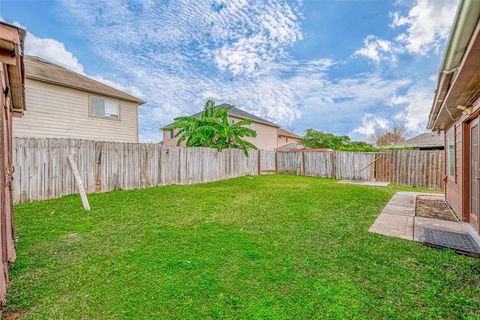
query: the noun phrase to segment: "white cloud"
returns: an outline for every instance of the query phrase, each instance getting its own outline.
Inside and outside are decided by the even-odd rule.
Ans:
[[[250,16],[250,19],[254,18],[251,24],[247,26],[251,35],[247,37],[241,37],[232,43],[228,43],[214,51],[214,59],[220,69],[229,71],[234,75],[250,75],[259,70],[261,66],[274,60],[285,56],[285,48],[299,40],[303,37],[295,10],[291,7],[285,4],[279,4],[275,5],[271,4],[272,7],[267,10],[263,10],[258,16]]]
[[[433,96],[434,88],[432,85],[415,85],[410,87],[404,95],[394,97],[392,101],[393,104],[399,106],[404,106],[404,110],[395,115],[395,119],[401,121],[407,129],[413,132],[418,132],[425,131],[428,119],[429,112],[431,108]]]
[[[82,65],[74,54],[67,50],[64,44],[58,40],[46,38],[41,38],[36,36],[29,31],[26,36],[25,43],[25,53],[28,55],[38,56],[78,73],[84,74],[84,69]]]
[[[141,89],[147,104],[140,109],[140,141],[157,141],[161,139],[160,127],[170,122],[175,116],[197,112],[208,98],[214,98],[217,103],[229,102],[245,110],[283,125],[287,125],[300,119],[312,127],[318,127],[323,123],[339,123],[346,132],[350,131],[352,119],[361,119],[365,113],[374,113],[379,104],[387,109],[400,89],[410,85],[409,81],[402,79],[385,79],[378,73],[353,74],[351,78],[330,79],[328,73],[338,63],[330,59],[296,60],[287,54],[287,49],[302,37],[300,26],[301,14],[292,2],[276,1],[265,1],[253,6],[242,0],[215,3],[213,11],[211,1],[199,1],[195,2],[179,0],[175,2],[141,4],[133,9],[118,0],[82,1],[64,0],[66,7],[85,34],[95,33],[95,37],[86,38],[95,52],[108,62],[116,73],[107,77],[122,87],[128,88],[132,84]],[[377,38],[379,48],[385,55],[389,45]],[[123,21],[113,25],[111,21]]]
[[[354,56],[362,56],[374,61],[375,62],[379,62],[384,59],[388,57],[392,57],[392,53],[394,50],[394,44],[390,41],[379,38],[373,35],[368,35],[364,41],[364,47],[357,50],[354,54]]]
[[[403,44],[408,52],[412,54],[419,54],[424,55],[432,50],[438,50],[443,40],[447,39],[452,23],[458,2],[458,0],[417,0],[411,8],[406,16],[402,16],[399,12],[392,13],[393,19],[392,27],[407,27],[406,31],[397,37],[397,41]]]
[[[366,138],[372,135],[378,130],[387,129],[391,125],[390,121],[384,118],[377,116],[373,114],[368,113],[363,116],[361,125],[353,130],[351,134],[357,134],[361,135]]]
[[[289,122],[301,117],[299,95],[296,87],[282,81],[280,77],[289,77],[302,71],[312,78],[321,79],[334,62],[328,59],[319,59],[300,63],[289,58],[286,49],[302,37],[300,26],[300,15],[296,6],[284,1],[265,1],[253,6],[243,0],[220,2],[202,1],[194,2],[181,0],[163,3],[141,3],[133,7],[120,0],[82,1],[64,0],[63,3],[85,34],[95,33],[95,37],[86,38],[92,48],[113,67],[117,73],[106,75],[120,87],[127,88],[132,84],[142,89],[143,97],[149,103],[141,109],[141,132],[143,137],[149,139],[159,133],[159,127],[171,121],[173,117],[198,111],[207,97],[214,97],[218,103],[229,102],[255,114],[279,122]],[[111,21],[123,21],[118,24]]]
[[[12,24],[20,28],[27,30],[25,41],[25,54],[40,57],[74,71],[83,74],[85,70],[76,57],[71,52],[67,50],[64,44],[58,40],[46,38],[41,38],[28,31],[26,27],[18,22],[13,22]],[[5,21],[3,17],[0,16],[0,21]]]
[[[448,37],[458,2],[458,0],[415,0],[405,17],[398,11],[391,13],[393,20],[390,27],[395,28],[406,28],[403,32],[398,35],[392,40],[381,39],[374,35],[369,35],[365,38],[363,47],[354,52],[354,56],[360,56],[365,57],[377,63],[386,59],[392,59],[396,62],[396,54],[406,52],[413,54],[425,55],[432,51],[438,52],[441,46]]]

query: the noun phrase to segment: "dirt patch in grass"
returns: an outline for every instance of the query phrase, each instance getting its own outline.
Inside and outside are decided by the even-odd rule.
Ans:
[[[437,219],[449,221],[456,221],[452,213],[443,199],[444,198],[429,196],[417,196],[416,203],[416,216],[428,218],[432,218]]]
[[[14,312],[6,315],[2,315],[2,319],[5,320],[15,320],[20,318],[22,314],[20,313],[22,312]]]

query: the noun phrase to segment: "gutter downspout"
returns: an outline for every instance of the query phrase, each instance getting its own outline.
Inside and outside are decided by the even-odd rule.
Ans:
[[[456,72],[467,48],[480,16],[480,1],[476,0],[461,0],[456,13],[441,65],[438,78],[439,78],[432,107],[429,118],[428,129],[434,129],[438,115],[444,103],[444,99],[447,94],[453,74]]]

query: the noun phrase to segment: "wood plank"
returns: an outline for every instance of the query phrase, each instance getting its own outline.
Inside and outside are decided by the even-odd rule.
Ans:
[[[76,180],[80,195],[82,202],[83,208],[88,211],[90,211],[90,207],[84,187],[77,166],[73,157],[73,151],[72,153],[68,155],[68,160],[73,171],[75,179]]]

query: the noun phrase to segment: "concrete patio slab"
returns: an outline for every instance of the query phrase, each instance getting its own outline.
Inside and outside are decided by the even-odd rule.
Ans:
[[[391,183],[387,182],[368,181],[350,180],[341,180],[340,183],[345,184],[360,185],[369,186],[382,187],[386,187]]]
[[[451,248],[460,253],[469,255],[478,256],[478,246],[480,239],[462,223],[455,221],[447,221],[438,219],[419,217],[416,216],[417,197],[419,196],[436,199],[443,199],[443,195],[439,194],[410,192],[397,192],[383,209],[382,211],[368,231],[375,233],[407,240],[411,240],[424,243],[431,246]],[[463,239],[460,235],[471,235]],[[472,244],[477,243],[477,248]]]
[[[382,213],[376,220],[369,230],[371,232],[380,234],[399,238],[409,240],[413,240],[414,222],[414,217],[407,216],[403,215],[390,214],[386,213]]]
[[[386,213],[398,215],[402,215],[414,217],[415,215],[415,204],[413,204],[413,206],[408,203],[403,205],[399,205],[391,204],[390,203],[383,209],[382,213]]]
[[[448,221],[437,219],[421,217],[416,216],[416,202],[417,196],[425,196],[429,198],[438,198],[443,199],[443,194],[438,194],[407,192],[398,192],[390,200],[369,230],[371,232],[403,239],[426,243],[425,228],[432,230],[438,230],[464,234],[473,234],[462,223],[454,221]],[[473,237],[476,243],[480,240],[478,237]]]

